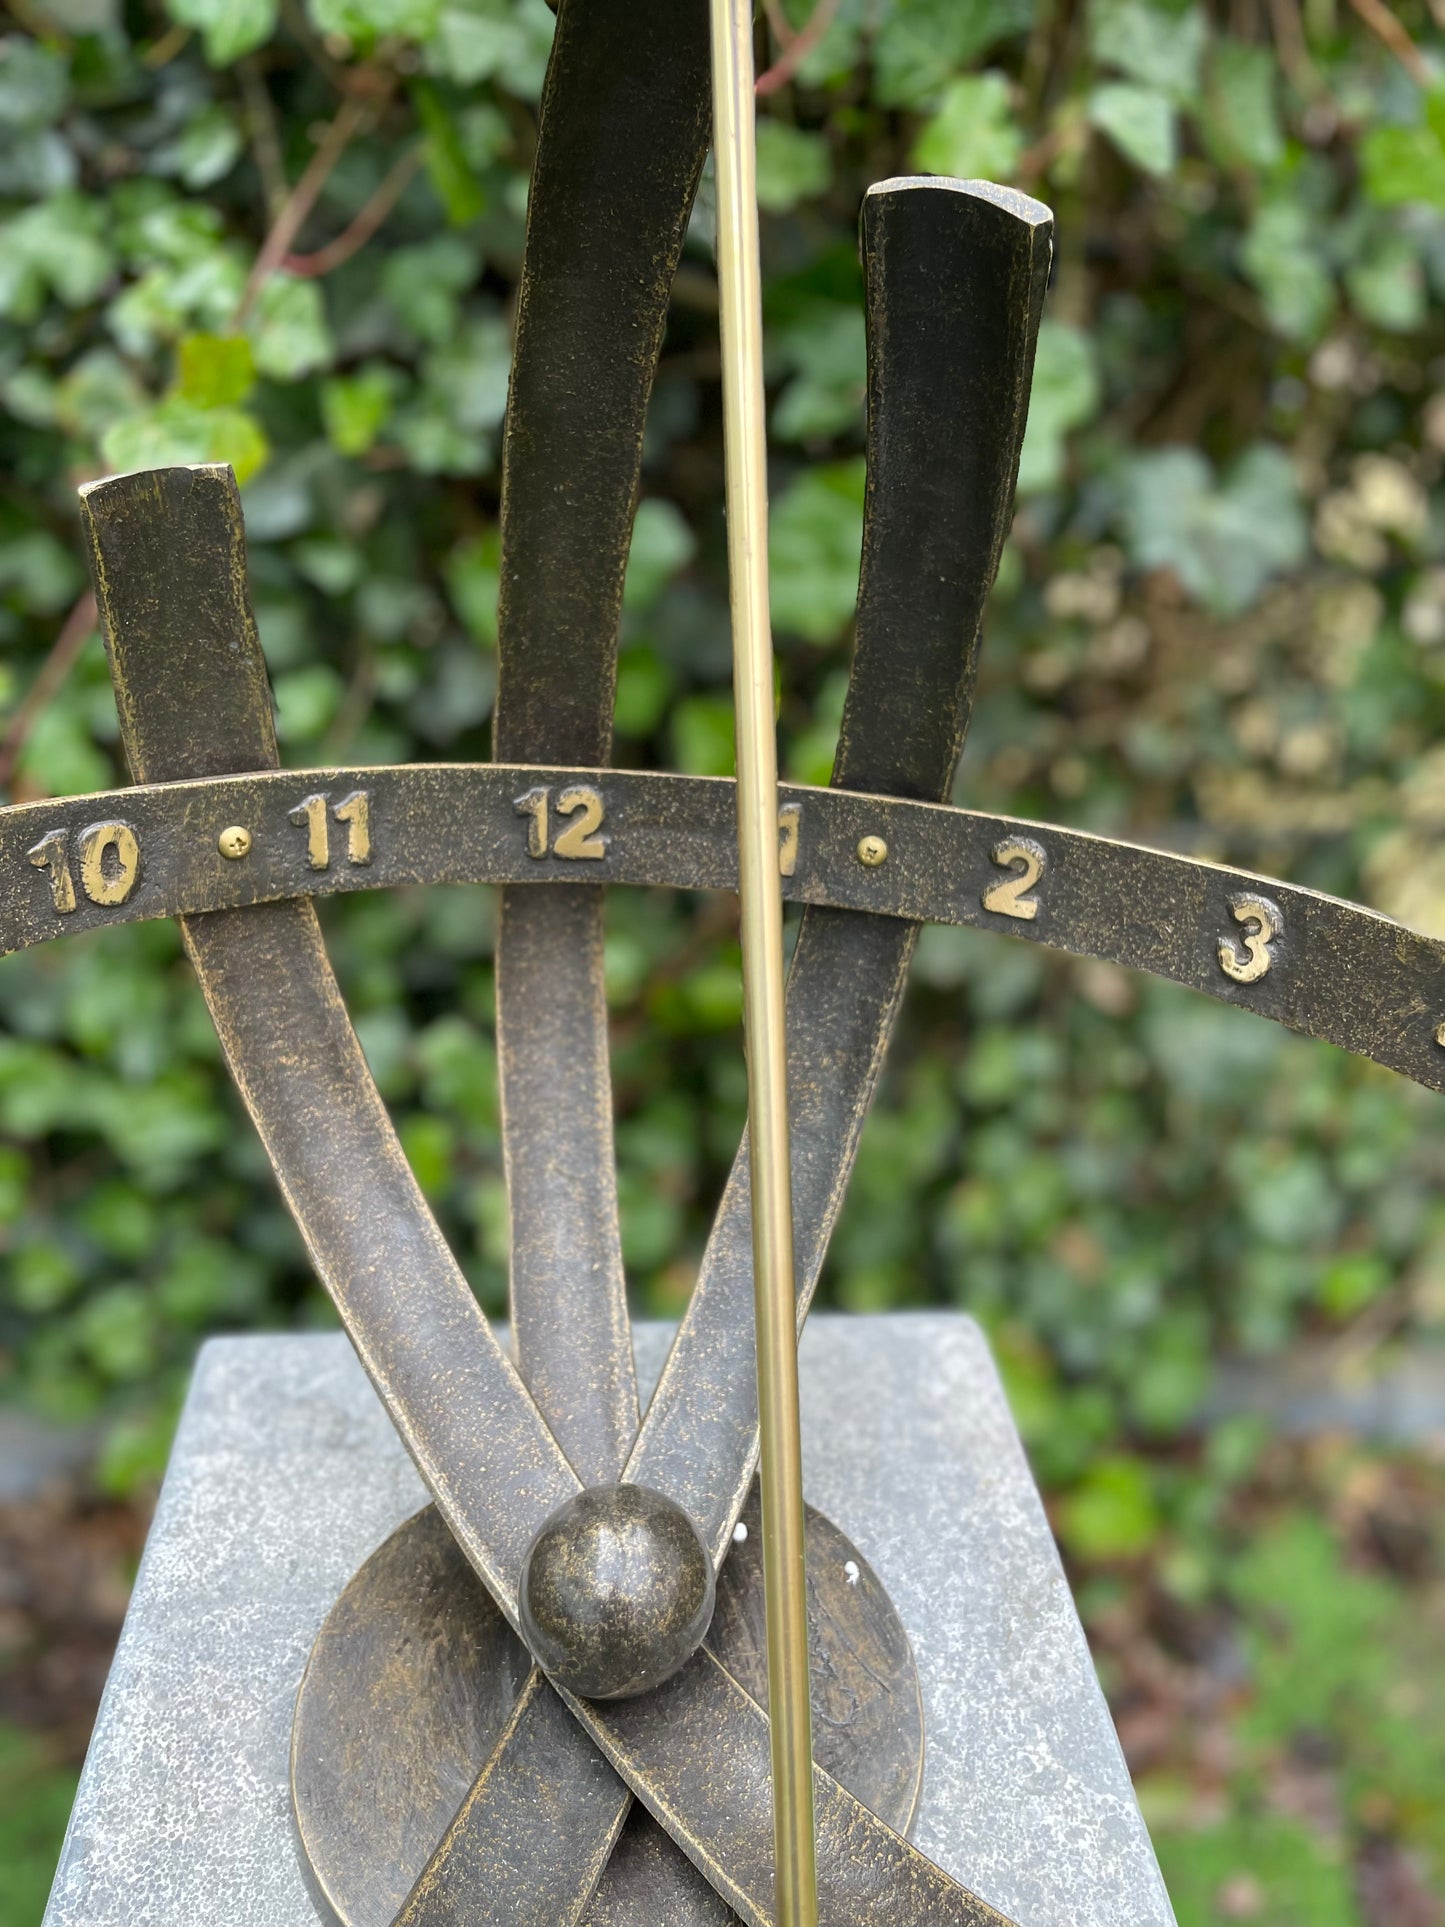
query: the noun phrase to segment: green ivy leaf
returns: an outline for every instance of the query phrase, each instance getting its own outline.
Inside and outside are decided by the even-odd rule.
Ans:
[[[333,720],[344,696],[344,685],[334,669],[323,663],[314,663],[276,677],[274,686],[278,736],[285,745],[314,741],[321,736]]]
[[[1204,124],[1214,153],[1223,164],[1267,170],[1277,166],[1285,154],[1285,143],[1278,116],[1276,95],[1278,63],[1270,49],[1225,39],[1215,46],[1210,64],[1209,84],[1204,97]]]
[[[426,343],[441,344],[453,336],[458,326],[461,296],[475,281],[480,269],[480,255],[474,244],[458,235],[440,234],[425,242],[393,250],[382,270],[381,287],[387,303],[404,326]]]
[[[368,48],[381,38],[402,38],[420,41],[428,39],[435,31],[439,12],[439,0],[307,0],[308,10],[319,32],[325,35],[337,35]]]
[[[649,497],[639,503],[634,522],[624,588],[624,607],[636,614],[652,609],[669,581],[692,560],[696,546],[694,535],[678,509],[669,501]]]
[[[438,74],[468,88],[485,79],[496,79],[507,92],[522,100],[539,98],[554,27],[554,17],[543,0],[443,0],[434,32],[427,46],[429,66]]]
[[[429,176],[451,223],[459,227],[468,225],[486,209],[486,195],[471,170],[460,134],[436,88],[424,81],[415,82],[411,91],[425,139],[425,159]]]
[[[326,320],[322,290],[316,281],[279,273],[268,279],[257,300],[248,331],[258,373],[288,383],[329,366],[336,352]]]
[[[1375,128],[1362,139],[1359,152],[1365,190],[1370,199],[1380,206],[1420,204],[1445,210],[1445,140],[1436,127],[1445,93],[1438,90],[1432,97],[1425,125],[1412,127],[1388,125]]]
[[[1095,88],[1088,98],[1087,110],[1090,123],[1105,133],[1119,151],[1142,170],[1160,178],[1172,172],[1178,160],[1178,132],[1175,108],[1169,96],[1151,87],[1115,81]]]
[[[1021,457],[1018,485],[1019,493],[1033,493],[1057,486],[1063,477],[1067,434],[1094,417],[1101,395],[1094,342],[1088,333],[1061,322],[1045,319],[1040,328],[1026,434]]]
[[[780,394],[771,418],[775,439],[797,443],[838,435],[861,422],[866,390],[866,339],[864,319],[858,304],[821,301],[806,304],[795,319],[770,331],[769,347],[779,362],[794,371]]]
[[[36,528],[0,543],[0,593],[11,606],[30,614],[52,616],[74,599],[84,580],[74,552],[47,530]]]
[[[50,127],[62,118],[70,95],[69,64],[63,56],[35,40],[17,33],[0,40],[0,127],[7,135]]]
[[[1147,1551],[1160,1532],[1161,1521],[1154,1496],[1150,1467],[1138,1458],[1118,1454],[1104,1457],[1091,1467],[1076,1490],[1063,1501],[1059,1513],[1060,1533],[1069,1549],[1078,1557],[1090,1560],[1108,1560],[1133,1557]]]
[[[121,1382],[141,1378],[155,1366],[159,1336],[157,1311],[140,1287],[132,1284],[114,1285],[90,1298],[76,1317],[76,1330],[81,1346],[102,1376]]]
[[[352,375],[331,377],[321,385],[321,414],[329,442],[340,454],[356,458],[372,447],[390,415],[403,381],[397,370],[377,362]]]
[[[454,549],[445,566],[444,574],[453,605],[470,634],[479,641],[492,646],[497,642],[497,612],[500,576],[500,535],[495,527],[480,535],[466,539]]]
[[[229,462],[242,484],[259,470],[270,452],[264,431],[252,417],[234,408],[199,407],[179,396],[164,400],[148,412],[119,421],[102,436],[101,450],[111,470],[120,473],[175,464]]]
[[[1196,104],[1200,88],[1202,59],[1207,41],[1207,25],[1202,11],[1193,5],[1181,11],[1173,6],[1151,4],[1149,0],[1093,0],[1088,13],[1090,47],[1096,60],[1183,107]]]
[[[882,105],[924,108],[934,105],[952,78],[998,42],[1030,26],[1034,16],[1034,0],[895,0],[884,11],[873,50],[878,100]]]
[[[194,334],[183,338],[178,350],[175,392],[185,400],[203,408],[223,407],[244,401],[254,386],[256,371],[250,343],[243,337]]]
[[[100,201],[67,192],[30,207],[0,225],[0,314],[26,324],[36,319],[49,292],[67,306],[78,309],[96,298],[115,269],[114,257],[105,237],[105,210]]]
[[[770,552],[773,620],[778,629],[820,643],[833,641],[854,614],[861,549],[865,471],[862,459],[808,468],[785,492],[775,506],[771,521]]]
[[[1011,112],[1012,86],[1004,75],[991,71],[983,74],[962,76],[952,81],[942,93],[937,112],[921,131],[914,147],[914,162],[922,171],[967,179],[1006,180],[1013,174],[1024,148],[1024,137]]]
[[[832,172],[831,155],[826,137],[765,116],[757,122],[757,198],[760,207],[769,212],[786,212],[802,201],[821,195],[830,184]]]
[[[649,645],[640,644],[622,651],[619,658],[614,716],[617,733],[623,738],[643,739],[650,735],[662,721],[675,689],[674,674]]]
[[[275,33],[278,16],[278,0],[167,0],[167,8],[173,20],[200,33],[207,59],[214,66],[227,66],[261,45]]]
[[[401,1121],[398,1130],[404,1152],[419,1186],[428,1198],[434,1200],[445,1194],[453,1182],[456,1139],[454,1127],[444,1118],[414,1112]]]
[[[157,151],[153,159],[157,170],[173,171],[189,189],[200,190],[225,177],[245,150],[244,136],[235,116],[219,105],[211,105],[191,119],[178,139]]]
[[[1374,236],[1356,262],[1346,272],[1345,283],[1353,305],[1366,320],[1386,331],[1409,334],[1425,324],[1428,306],[1425,271],[1418,242],[1411,236],[1395,231]]]
[[[1324,251],[1325,242],[1308,209],[1295,198],[1267,200],[1258,211],[1241,248],[1241,264],[1262,297],[1271,322],[1284,335],[1306,341],[1317,340],[1330,319],[1335,303],[1335,289]]]
[[[700,694],[682,699],[673,712],[671,731],[674,766],[683,774],[729,776],[735,772],[734,714],[732,702],[722,695]]]
[[[1217,482],[1205,457],[1193,449],[1175,447],[1139,454],[1129,464],[1124,477],[1124,521],[1133,560],[1142,568],[1171,568],[1187,590],[1218,614],[1233,614],[1250,605],[1270,578],[1302,562],[1308,550],[1308,533],[1293,468],[1282,450],[1262,443],[1247,452],[1221,482]]]

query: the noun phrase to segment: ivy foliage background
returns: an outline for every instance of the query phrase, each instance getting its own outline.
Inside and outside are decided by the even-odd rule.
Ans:
[[[908,170],[985,176],[1026,186],[1056,208],[1059,258],[1042,337],[1016,524],[995,596],[958,800],[1153,840],[1344,893],[1445,935],[1445,9],[1415,0],[841,0],[817,14],[773,0],[760,144],[773,457],[773,560],[784,766],[795,779],[827,780],[846,677],[862,510],[863,327],[854,223],[866,184]],[[287,763],[486,757],[495,672],[498,452],[530,164],[552,16],[535,0],[10,0],[0,77],[0,778],[13,801],[123,781],[110,688],[86,601],[73,492],[89,476],[168,461],[228,459],[243,481],[255,595]],[[1128,1600],[1201,1616],[1274,1590],[1306,1616],[1354,1580],[1344,1471],[1304,1480],[1339,1530],[1300,1523],[1282,1577],[1237,1550],[1268,1454],[1247,1425],[1192,1438],[1220,1359],[1324,1342],[1360,1356],[1445,1335],[1445,1110],[1400,1080],[1170,988],[968,933],[931,930],[829,1264],[824,1300],[856,1310],[953,1302],[987,1323],[1070,1556],[1100,1641]],[[155,1476],[195,1344],[212,1330],[330,1320],[223,1069],[172,929],[140,926],[10,958],[0,972],[0,1396],[101,1426],[100,1478],[121,1493]],[[744,1115],[733,907],[616,892],[608,915],[624,1239],[639,1312],[677,1315]],[[489,1312],[505,1304],[505,1226],[492,1043],[490,905],[482,892],[356,896],[323,907],[350,1006],[419,1178]],[[731,769],[714,274],[706,181],[680,279],[652,416],[628,591],[617,714],[619,762],[710,773]],[[1209,1845],[1176,1851],[1182,1919],[1209,1919],[1233,1855],[1262,1867],[1241,1918],[1356,1920],[1348,1842],[1379,1837],[1427,1859],[1445,1837],[1445,1763],[1418,1706],[1388,1715],[1416,1738],[1413,1778],[1365,1764],[1330,1829],[1253,1804],[1254,1776],[1295,1731],[1285,1698],[1236,1747]],[[1347,1748],[1395,1687],[1358,1678],[1355,1632],[1329,1623],[1311,1728]]]

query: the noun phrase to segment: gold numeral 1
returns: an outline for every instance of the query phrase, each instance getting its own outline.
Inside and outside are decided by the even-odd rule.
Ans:
[[[28,852],[28,860],[34,866],[48,871],[54,909],[59,914],[72,914],[78,905],[68,859],[68,832],[62,828],[49,833]]]
[[[981,903],[985,909],[1020,920],[1031,921],[1037,918],[1040,906],[1038,898],[1026,894],[1042,877],[1047,867],[1047,853],[1039,843],[1031,838],[1019,836],[1000,841],[991,851],[991,860],[1000,867],[1014,869],[1014,874],[993,884],[981,894]]]
[[[338,822],[346,825],[348,830],[347,855],[349,864],[359,866],[370,864],[372,857],[372,848],[369,818],[369,793],[364,790],[355,790],[334,807],[332,814]]]
[[[782,805],[779,812],[779,870],[782,877],[791,877],[795,874],[799,843],[801,808],[799,802]]]
[[[330,865],[329,827],[327,817],[327,796],[313,793],[288,813],[289,819],[295,825],[306,828],[308,835],[308,866],[315,871],[326,871]]]
[[[515,813],[529,817],[527,832],[527,852],[530,857],[541,860],[548,854],[549,810],[549,790],[545,787],[536,787],[514,800]]]
[[[1243,893],[1229,898],[1230,912],[1235,921],[1245,927],[1243,953],[1230,937],[1222,938],[1218,944],[1218,960],[1225,974],[1240,984],[1251,984],[1260,980],[1269,972],[1273,961],[1270,945],[1283,932],[1283,918],[1277,906],[1261,895]]]

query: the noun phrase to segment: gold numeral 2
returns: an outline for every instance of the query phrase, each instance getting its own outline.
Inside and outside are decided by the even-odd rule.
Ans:
[[[115,907],[129,900],[142,871],[138,839],[132,826],[122,821],[106,821],[89,825],[78,834],[80,883],[88,900],[102,907]],[[53,906],[58,914],[71,914],[78,904],[69,858],[69,831],[58,829],[49,833],[27,854],[31,865],[49,872]]]
[[[330,815],[347,828],[347,858],[349,865],[360,866],[370,864],[373,852],[369,816],[369,792],[356,789],[330,810]],[[326,871],[331,863],[328,813],[329,795],[313,793],[288,813],[290,822],[307,830],[308,866],[315,871]]]
[[[608,839],[596,833],[604,818],[604,802],[596,790],[586,786],[576,785],[562,790],[556,799],[557,814],[577,817],[557,838],[553,846],[554,856],[570,859],[604,859],[607,853]]]
[[[996,844],[990,853],[992,861],[1001,868],[1011,869],[1014,874],[993,884],[981,894],[982,908],[1020,920],[1032,921],[1037,918],[1040,906],[1038,898],[1026,894],[1043,876],[1047,867],[1047,852],[1035,839],[1020,836],[1007,839]]]
[[[609,837],[598,832],[606,814],[602,796],[588,785],[571,785],[557,793],[554,807],[558,815],[575,819],[559,831],[554,842],[550,840],[551,790],[545,786],[535,788],[513,800],[516,814],[527,817],[527,854],[534,859],[544,859],[549,853],[565,860],[598,860],[607,856]]]
[[[1271,968],[1272,960],[1270,945],[1283,932],[1283,919],[1278,907],[1268,899],[1252,893],[1242,893],[1229,898],[1230,914],[1244,928],[1244,949],[1242,953],[1231,937],[1222,938],[1218,944],[1218,960],[1225,974],[1240,984],[1251,984],[1263,978]]]

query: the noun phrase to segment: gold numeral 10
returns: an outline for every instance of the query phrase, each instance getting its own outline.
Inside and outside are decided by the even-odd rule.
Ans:
[[[288,813],[290,822],[306,829],[309,868],[325,872],[331,865],[329,816],[347,828],[347,861],[354,866],[368,865],[372,859],[372,844],[369,819],[369,791],[357,790],[347,795],[339,804],[330,807],[328,794],[314,794],[307,797]]]
[[[527,818],[527,854],[538,861],[550,855],[567,860],[598,860],[606,857],[610,838],[598,833],[606,815],[603,799],[594,788],[584,785],[570,785],[555,793],[549,787],[539,786],[514,799],[515,813]],[[572,819],[552,837],[550,816],[554,814]]]
[[[131,825],[121,821],[105,821],[86,826],[77,839],[81,888],[92,903],[104,907],[117,907],[129,899],[141,874],[141,859],[137,836]],[[53,830],[27,853],[31,865],[48,872],[54,910],[59,914],[71,914],[78,902],[70,861],[68,829]]]

